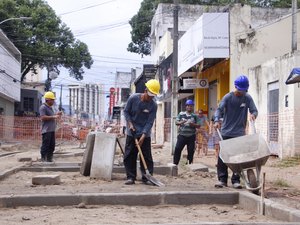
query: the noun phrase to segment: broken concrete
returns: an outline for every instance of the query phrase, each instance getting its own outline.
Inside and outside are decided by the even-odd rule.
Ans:
[[[116,147],[116,141],[117,135],[113,134],[103,133],[96,133],[95,138],[94,148],[93,152],[91,168],[90,176],[91,178],[95,178],[107,180],[111,180],[112,178],[112,174],[114,158]]]
[[[84,152],[81,166],[80,171],[81,174],[85,176],[89,176],[90,174],[92,159],[94,147],[95,137],[95,132],[90,132],[87,137],[87,142],[86,149]]]

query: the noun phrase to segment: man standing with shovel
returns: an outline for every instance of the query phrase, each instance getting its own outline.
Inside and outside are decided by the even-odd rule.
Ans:
[[[249,81],[247,77],[243,75],[239,75],[236,79],[234,83],[235,87],[235,91],[229,93],[224,96],[219,105],[215,113],[214,125],[218,130],[221,127],[220,118],[223,118],[222,126],[221,131],[222,139],[224,140],[241,136],[245,135],[245,131],[247,122],[248,114],[248,110],[250,113],[250,120],[254,121],[258,115],[258,111],[252,98],[247,92],[249,87]],[[217,188],[227,187],[228,171],[228,166],[224,163],[220,157],[218,157],[217,167],[218,181],[215,185],[216,189]],[[237,173],[233,173],[231,180],[233,187],[238,189],[242,188],[240,181],[240,177]]]
[[[154,99],[154,96],[158,95],[160,90],[160,85],[158,81],[154,79],[152,79],[145,83],[146,89],[143,93],[136,93],[130,96],[127,102],[126,106],[124,110],[124,115],[127,123],[126,132],[127,135],[126,140],[124,158],[124,163],[126,171],[127,178],[126,185],[130,185],[135,184],[136,177],[137,171],[136,164],[138,151],[141,150],[145,160],[145,164],[141,162],[142,179],[143,183],[147,184],[151,184],[151,180],[148,179],[150,175],[147,173],[153,174],[153,160],[151,150],[151,129],[153,125],[156,115],[157,109],[157,105]],[[137,138],[137,144],[135,141]]]

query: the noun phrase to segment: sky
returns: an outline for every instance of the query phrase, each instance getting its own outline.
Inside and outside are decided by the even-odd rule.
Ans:
[[[68,104],[68,94],[66,85],[71,84],[100,83],[105,85],[105,92],[114,85],[114,75],[117,71],[128,72],[131,68],[142,67],[143,63],[148,64],[152,62],[150,57],[141,58],[138,54],[128,52],[127,47],[131,40],[131,34],[130,36],[131,27],[128,22],[139,10],[142,0],[45,0],[54,10],[61,19],[73,32],[75,38],[87,44],[94,61],[91,69],[85,69],[84,79],[80,82],[68,76],[68,70],[62,69],[58,78],[52,81],[52,85],[55,91],[59,91],[59,86],[63,84],[63,104]],[[43,75],[46,76],[45,70]]]

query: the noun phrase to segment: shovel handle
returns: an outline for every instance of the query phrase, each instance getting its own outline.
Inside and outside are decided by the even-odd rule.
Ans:
[[[217,132],[220,138],[220,140],[223,140],[223,138],[220,132],[219,128],[215,128],[217,129]]]
[[[146,171],[148,171],[147,165],[145,160],[140,146],[137,139],[138,138],[134,138],[136,146],[139,152],[139,154],[141,158],[143,165]]]

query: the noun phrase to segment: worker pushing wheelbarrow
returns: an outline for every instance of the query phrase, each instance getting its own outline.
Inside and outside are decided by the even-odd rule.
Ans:
[[[230,139],[220,141],[220,157],[225,164],[235,173],[237,173],[241,176],[245,183],[246,188],[256,194],[258,194],[262,186],[260,180],[261,167],[266,163],[270,155],[270,151],[268,146],[265,140],[261,134],[256,133],[254,122],[250,122],[251,125],[254,132],[252,134]]]
[[[260,167],[266,159],[261,156],[257,146],[253,149],[252,147],[259,143],[263,143],[261,138],[257,135],[251,138],[247,136],[243,137],[246,133],[247,120],[253,121],[253,125],[258,113],[258,112],[252,97],[248,94],[249,82],[248,77],[244,75],[240,75],[234,80],[235,90],[226,94],[222,99],[214,115],[214,125],[217,129],[221,138],[220,147],[220,153],[218,157],[217,169],[218,177],[218,181],[215,185],[216,188],[226,187],[228,178],[228,166],[233,172],[231,179],[232,187],[237,189],[242,188],[240,181],[241,176],[246,182],[246,188],[258,188],[257,179],[256,180],[256,185],[253,178],[253,170],[248,170],[250,175],[245,176],[244,169],[252,166],[257,168],[257,172],[260,172]],[[222,128],[220,122],[223,117]],[[250,177],[251,181],[250,183],[248,179],[244,179]],[[263,153],[264,157],[269,154]],[[221,133],[218,131],[221,127]],[[261,158],[264,158],[263,160],[257,160]]]

